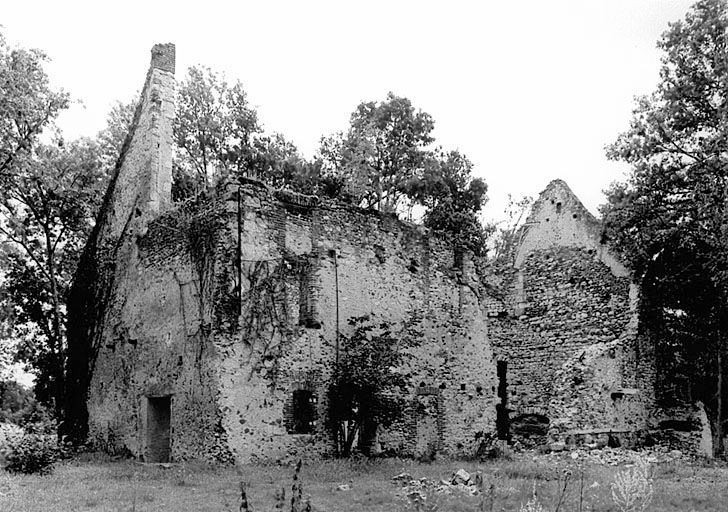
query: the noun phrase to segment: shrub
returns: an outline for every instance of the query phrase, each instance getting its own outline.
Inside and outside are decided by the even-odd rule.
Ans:
[[[627,469],[617,474],[611,488],[613,500],[622,512],[640,512],[646,510],[653,498],[653,480],[650,471],[650,464],[643,460],[639,460],[636,466],[630,469]]]
[[[33,433],[26,433],[20,436],[9,439],[5,450],[6,470],[10,472],[30,474],[35,473],[46,474],[52,471],[54,463],[59,459],[62,451],[59,446],[56,436],[51,434]]]

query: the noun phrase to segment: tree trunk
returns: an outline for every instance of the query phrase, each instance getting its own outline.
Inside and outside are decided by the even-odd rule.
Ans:
[[[54,379],[55,379],[53,392],[54,398],[54,412],[57,420],[61,419],[63,410],[65,382],[64,375],[63,340],[61,321],[60,300],[55,266],[55,260],[52,240],[47,230],[46,232],[46,248],[48,272],[51,288],[52,312],[52,339],[49,339],[49,348],[52,353]]]
[[[724,453],[723,438],[723,424],[724,420],[723,403],[723,344],[724,346],[722,332],[719,328],[718,334],[717,353],[717,410],[716,414],[717,418],[715,430],[714,445],[714,456],[720,456]]]

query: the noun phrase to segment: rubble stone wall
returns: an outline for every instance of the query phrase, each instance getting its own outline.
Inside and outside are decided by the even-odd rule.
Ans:
[[[134,266],[117,281],[94,370],[88,403],[90,438],[95,445],[113,452],[125,451],[144,458],[147,453],[146,438],[147,431],[146,418],[147,399],[151,397],[171,397],[171,456],[173,460],[200,458],[225,461],[230,460],[226,439],[220,425],[221,418],[217,404],[217,357],[212,340],[210,322],[204,316],[206,298],[191,249],[189,234],[193,218],[180,209],[169,212],[149,224],[147,233],[137,239],[134,245]],[[207,216],[215,215],[213,208],[203,212]]]
[[[225,414],[223,424],[229,436],[231,448],[239,459],[283,459],[306,453],[323,453],[331,449],[323,424],[326,411],[325,386],[334,365],[336,330],[349,332],[348,319],[365,315],[400,326],[416,326],[422,336],[419,346],[410,350],[413,357],[401,370],[412,383],[410,400],[414,403],[419,385],[438,388],[444,407],[440,412],[439,445],[442,451],[455,453],[475,450],[475,433],[493,429],[494,406],[491,389],[494,371],[486,327],[476,294],[477,284],[470,269],[455,268],[452,250],[422,229],[402,223],[394,217],[335,204],[305,205],[305,199],[289,195],[286,201],[275,198],[266,188],[249,185],[239,191],[239,205],[229,200],[229,247],[239,245],[243,306],[235,328],[217,338],[221,359],[221,406]],[[308,389],[316,395],[318,421],[315,434],[290,434],[285,417],[290,409],[293,390]],[[416,443],[407,420],[380,435],[377,448],[412,454]],[[221,273],[231,277],[227,290],[235,289],[236,263],[233,259]],[[263,303],[270,315],[250,305]]]
[[[600,242],[598,224],[563,182],[558,180],[551,183],[536,202],[522,232],[513,270],[504,282],[506,297],[488,305],[492,319],[489,332],[498,360],[507,361],[508,410],[511,421],[536,414],[547,418],[551,439],[566,439],[572,436],[597,435],[600,431],[622,433],[645,427],[648,399],[637,388],[636,354],[637,332],[637,290],[630,282],[627,271]]]

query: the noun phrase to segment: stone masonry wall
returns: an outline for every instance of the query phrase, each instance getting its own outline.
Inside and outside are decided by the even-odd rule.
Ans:
[[[137,265],[136,237],[143,235],[150,220],[170,206],[172,134],[175,83],[172,71],[175,55],[174,45],[156,45],[152,51],[152,60],[136,111],[130,132],[127,137],[95,226],[80,261],[69,298],[68,343],[68,365],[66,423],[67,434],[78,441],[83,441],[89,423],[85,397],[91,400],[99,400],[99,391],[88,379],[95,371],[107,345],[115,345],[110,339],[109,327],[124,300],[123,295],[127,281],[134,278]]]
[[[110,451],[127,451],[144,458],[148,452],[146,415],[148,397],[171,397],[171,457],[175,460],[201,458],[226,461],[230,459],[217,402],[217,378],[216,353],[211,334],[211,319],[205,313],[213,295],[206,292],[192,248],[190,234],[200,216],[208,220],[220,214],[220,205],[203,205],[197,207],[197,215],[188,212],[182,207],[159,217],[149,225],[147,233],[135,243],[135,267],[123,280],[118,280],[111,312],[97,360],[91,387],[92,391],[88,404],[90,415],[90,437],[94,444]]]
[[[597,223],[563,182],[557,180],[551,183],[535,203],[521,236],[513,272],[502,285],[506,288],[505,298],[498,301],[491,299],[491,319],[489,333],[498,360],[507,361],[508,408],[510,421],[515,424],[523,418],[535,415],[547,418],[551,439],[591,441],[587,436],[630,432],[645,427],[647,403],[644,393],[638,390],[636,369],[637,291],[631,284],[626,270],[599,241]],[[498,308],[509,314],[499,314]]]
[[[336,204],[306,205],[278,200],[264,188],[248,185],[228,196],[230,246],[240,246],[239,280],[242,284],[242,310],[236,327],[216,338],[221,358],[221,407],[225,414],[223,422],[232,450],[239,460],[284,459],[305,453],[321,455],[332,448],[323,427],[326,407],[325,384],[333,368],[338,309],[338,328],[346,333],[348,318],[368,315],[400,325],[414,322],[422,333],[421,345],[412,350],[414,360],[400,371],[413,382],[410,399],[414,405],[420,385],[436,388],[444,407],[439,411],[438,450],[455,453],[475,450],[475,433],[493,430],[494,406],[491,392],[494,369],[484,320],[469,277],[454,267],[452,250],[420,228],[403,224],[395,218]],[[286,420],[294,390],[309,389],[316,397],[318,422],[313,434],[290,434]],[[401,425],[381,434],[378,448],[412,454],[417,447],[416,428],[407,417]],[[229,290],[236,290],[237,262],[229,261],[222,273],[230,276]],[[238,205],[242,224],[238,231]],[[264,304],[260,309],[250,304]]]

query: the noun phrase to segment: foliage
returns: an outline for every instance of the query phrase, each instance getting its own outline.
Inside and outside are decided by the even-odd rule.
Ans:
[[[32,391],[12,380],[2,380],[0,383],[0,423],[6,422],[19,423],[24,416],[29,413],[35,402]]]
[[[607,149],[610,158],[631,163],[632,173],[627,183],[614,184],[608,192],[608,203],[603,209],[612,243],[628,256],[637,274],[644,272],[652,258],[663,246],[672,243],[690,244],[697,239],[721,249],[725,244],[724,209],[728,169],[725,147],[728,142],[728,62],[726,56],[726,29],[728,25],[725,2],[721,0],[702,0],[695,5],[683,21],[672,24],[657,45],[665,52],[662,60],[661,81],[655,93],[638,99],[629,130]],[[718,277],[724,281],[726,269],[716,269]]]
[[[209,184],[212,177],[216,172],[228,174],[235,172],[245,174],[253,155],[252,140],[253,135],[261,132],[257,117],[257,112],[249,105],[245,91],[239,81],[231,85],[220,75],[205,67],[193,67],[188,70],[187,77],[180,82],[178,89],[177,111],[174,128],[174,138],[179,151],[175,162],[185,174],[195,176],[205,187]]]
[[[14,174],[16,169],[25,167],[25,160],[29,158],[40,134],[51,125],[61,111],[69,105],[69,97],[65,92],[52,90],[48,78],[42,66],[48,59],[41,51],[34,49],[10,48],[4,37],[0,33],[0,111],[0,180],[3,180]],[[5,184],[0,181],[0,186]]]
[[[33,433],[26,433],[21,436],[10,438],[5,448],[6,470],[13,473],[35,474],[33,473],[47,474],[51,472],[55,463],[60,457],[62,452],[55,434]]]
[[[321,175],[321,163],[309,162],[302,157],[295,145],[288,141],[279,133],[265,134],[259,121],[257,112],[250,104],[241,82],[228,83],[224,76],[205,67],[191,67],[178,89],[177,113],[174,128],[174,136],[176,147],[173,172],[174,176],[173,193],[175,201],[191,196],[220,179],[246,177],[258,179],[276,188],[287,188],[301,193],[332,195],[331,188],[336,182]]]
[[[494,234],[492,259],[497,263],[512,263],[515,256],[514,252],[518,244],[517,235],[523,223],[526,219],[526,215],[533,203],[533,198],[529,196],[524,196],[519,200],[515,200],[509,193],[507,207],[505,211],[506,219],[497,229]]]
[[[708,342],[701,347],[684,339],[679,342],[688,360],[710,362],[707,366],[709,385],[698,398],[704,401],[713,425],[716,452],[720,450],[727,405],[724,374],[726,367],[724,333],[728,327],[728,185],[728,61],[728,9],[725,0],[699,0],[682,20],[672,24],[657,44],[663,53],[659,85],[651,95],[638,98],[629,129],[607,148],[608,157],[630,163],[632,170],[627,182],[614,184],[607,192],[608,202],[602,209],[606,235],[612,245],[624,255],[638,279],[645,281],[648,298],[653,299],[652,310],[669,314],[676,313],[689,323],[702,325],[701,331]],[[706,304],[699,285],[707,278],[711,282],[707,291],[712,301],[697,320],[686,318]],[[687,373],[702,371],[700,364],[694,364]],[[653,320],[659,324],[665,315],[653,315]],[[666,271],[667,266],[679,272]],[[700,353],[689,353],[699,347]]]
[[[415,110],[408,98],[399,97],[390,92],[384,102],[362,102],[351,115],[349,130],[345,136],[341,133],[322,139],[320,154],[329,170],[345,179],[347,190],[356,203],[365,208],[375,208],[382,211],[395,212],[404,198],[408,184],[420,171],[428,154],[425,148],[435,139],[430,135],[435,123],[429,114]]]
[[[16,336],[25,330],[19,356],[38,371],[37,397],[46,403],[56,402],[59,407],[63,384],[65,347],[64,335],[65,315],[65,297],[77,260],[93,221],[101,193],[107,179],[106,171],[100,167],[98,145],[86,138],[69,144],[37,146],[23,168],[16,168],[14,174],[6,178],[5,187],[0,193],[0,234],[2,238],[3,266],[6,273],[6,297],[14,306],[12,313],[16,326]]]
[[[45,129],[50,128],[60,111],[68,106],[68,94],[52,90],[42,66],[47,57],[39,50],[10,49],[0,35],[0,112],[0,254],[1,262],[7,273],[3,281],[4,288],[2,300],[13,302],[14,308],[5,303],[2,309],[5,315],[19,315],[18,323],[35,322],[42,331],[52,356],[46,359],[48,381],[53,381],[52,387],[57,390],[62,379],[62,316],[61,297],[56,270],[59,264],[57,249],[63,248],[65,232],[64,222],[72,223],[77,221],[63,195],[64,175],[55,164],[56,150],[48,145],[39,145],[38,138]],[[32,294],[40,291],[43,303],[51,307],[42,308]],[[40,290],[31,286],[41,280],[46,285]],[[45,181],[45,173],[52,169],[52,177]],[[25,298],[32,302],[26,307]]]
[[[122,137],[130,122],[130,106],[119,104],[112,110],[107,128],[94,140],[85,138],[67,143],[57,134],[44,144],[38,140],[42,132],[53,128],[53,119],[69,104],[66,93],[51,90],[42,67],[45,56],[36,50],[9,50],[0,38],[0,64],[4,80],[0,84],[0,122],[2,133],[0,185],[0,267],[4,275],[0,287],[0,322],[5,327],[0,333],[4,342],[18,344],[18,358],[32,367],[37,372],[36,395],[43,403],[54,404],[58,415],[62,402],[65,355],[65,296],[81,250],[94,219],[113,164],[123,141]]]
[[[653,495],[653,481],[650,471],[650,464],[641,459],[635,466],[620,472],[615,476],[615,480],[611,487],[612,496],[615,504],[618,506],[621,512],[640,512],[646,510],[652,501]]]
[[[404,358],[399,339],[392,331],[391,323],[384,321],[377,323],[372,316],[351,317],[348,322],[353,330],[350,335],[340,334],[338,361],[328,389],[328,403],[327,426],[336,443],[337,455],[344,457],[351,456],[355,441],[360,452],[368,456],[377,426],[388,426],[402,415],[404,404],[403,396],[407,384],[405,378],[395,370]]]
[[[423,221],[424,225],[445,235],[455,247],[471,251],[478,256],[485,252],[485,244],[488,234],[480,222],[477,215],[486,201],[487,184],[480,178],[472,178],[472,163],[458,151],[445,152],[437,150],[427,158],[423,172],[409,181],[406,191],[412,199],[426,208]]]
[[[429,114],[415,110],[409,99],[397,96],[390,92],[384,102],[362,102],[352,114],[348,131],[322,138],[319,153],[324,171],[322,177],[336,177],[344,187],[338,191],[338,197],[352,202],[364,208],[372,208],[388,212],[399,212],[406,208],[411,212],[414,205],[425,207],[424,224],[449,238],[456,248],[469,250],[477,254],[483,254],[488,233],[483,228],[477,215],[486,200],[487,184],[481,179],[472,177],[473,166],[466,156],[457,151],[432,150],[434,121]]]

